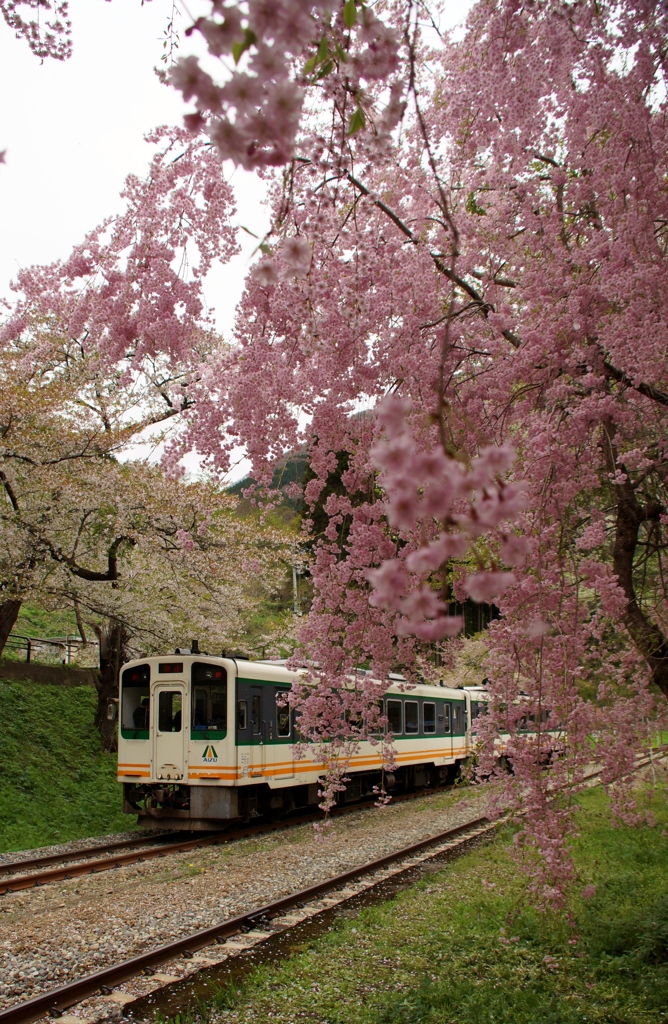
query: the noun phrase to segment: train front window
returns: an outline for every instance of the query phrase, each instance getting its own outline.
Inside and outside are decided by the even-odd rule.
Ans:
[[[388,699],[386,705],[387,709],[388,729],[395,735],[400,735],[403,731],[403,706],[401,700],[392,700]]]
[[[149,699],[150,669],[148,664],[125,670],[122,675],[121,718],[121,734],[124,739],[147,739],[149,734]]]
[[[180,732],[182,728],[182,695],[180,691],[167,690],[159,691],[158,700],[158,729],[160,733],[173,732]]]
[[[417,701],[405,701],[405,732],[408,734],[417,734],[419,731],[419,706]]]
[[[222,738],[227,728],[227,674],[224,667],[209,664],[195,663],[192,667],[192,722],[191,726],[192,738]]]
[[[432,734],[436,732],[436,703],[428,702],[423,703],[423,725],[425,734]]]

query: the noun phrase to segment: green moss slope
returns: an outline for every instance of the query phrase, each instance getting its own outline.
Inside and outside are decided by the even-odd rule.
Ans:
[[[94,720],[97,693],[90,687],[64,687],[0,680],[0,852],[18,850],[129,829],[136,819],[122,813],[121,788],[116,781],[116,757],[101,750]]]

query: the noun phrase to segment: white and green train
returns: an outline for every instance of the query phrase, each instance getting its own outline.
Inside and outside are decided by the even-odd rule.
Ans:
[[[121,670],[119,704],[118,780],[124,785],[124,810],[137,815],[145,827],[193,829],[213,829],[235,819],[247,819],[256,814],[277,814],[318,803],[318,779],[325,767],[309,758],[295,761],[292,749],[296,741],[294,712],[280,699],[298,676],[279,664],[180,651],[174,656],[150,657],[130,662]],[[385,777],[387,788],[396,790],[445,783],[471,753],[472,694],[464,690],[422,684],[402,693],[402,677],[389,677],[384,709],[395,743],[397,768]],[[380,746],[361,742],[346,772],[350,779],[342,799],[351,802],[371,792],[381,779],[383,761]]]

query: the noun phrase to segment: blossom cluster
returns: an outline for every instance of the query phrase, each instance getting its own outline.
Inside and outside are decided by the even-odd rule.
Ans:
[[[220,83],[193,57],[175,65],[172,80],[195,105],[186,122],[193,134],[172,141],[149,182],[129,181],[129,214],[92,234],[64,265],[21,272],[24,293],[4,336],[18,346],[31,316],[47,329],[54,312],[76,343],[109,359],[184,361],[183,385],[170,376],[163,390],[188,421],[180,451],[195,446],[213,471],[227,470],[232,444],[244,443],[257,481],[268,481],[287,452],[307,451],[304,542],[312,554],[313,603],[302,623],[296,662],[311,670],[313,685],[299,694],[302,727],[329,761],[330,797],[343,782],[346,757],[378,721],[372,710],[390,670],[435,681],[466,647],[448,610],[452,600],[494,601],[501,617],[487,630],[473,682],[486,681],[490,711],[478,728],[480,779],[497,778],[505,807],[523,814],[515,848],[539,901],[557,904],[574,878],[567,843],[575,828],[571,802],[558,796],[579,790],[593,758],[601,764],[619,816],[642,816],[629,791],[634,755],[660,721],[649,684],[668,697],[668,443],[664,424],[668,398],[668,124],[664,74],[668,8],[651,2],[517,4],[514,0],[476,0],[460,38],[444,36],[427,51],[419,2],[386,0],[371,10],[355,0],[214,1],[209,16],[194,25],[223,70]],[[209,265],[234,250],[230,195],[220,174],[220,155],[265,174],[273,206],[272,242],[251,272],[237,314],[234,350],[212,351],[201,341],[208,325],[200,285]],[[187,279],[176,267],[192,243],[202,256]],[[180,558],[195,536],[178,536]],[[502,773],[500,746],[514,773]]]
[[[363,3],[350,0],[231,0],[226,4],[212,0],[210,16],[197,18],[187,33],[199,32],[205,43],[210,57],[220,62],[221,82],[214,80],[196,55],[179,58],[169,72],[170,82],[196,109],[185,117],[185,125],[194,132],[205,130],[222,158],[249,169],[288,163],[293,157],[307,89],[336,76],[340,67],[346,90],[353,96],[358,95],[362,81],[386,80],[398,67],[399,38],[395,30],[376,17]],[[349,126],[351,134],[364,125],[364,115],[359,104]],[[396,98],[388,117],[393,115],[397,106]],[[229,71],[230,59],[236,67]]]
[[[70,57],[72,52],[71,31],[68,0],[0,0],[0,11],[9,27],[16,33],[17,37],[25,39],[33,53],[40,58],[50,57],[59,60],[64,60]],[[26,19],[21,11],[26,8],[35,11],[38,16]],[[43,12],[47,17],[41,18]]]
[[[490,545],[497,540],[502,563],[513,566],[523,563],[530,548],[526,539],[506,530],[516,520],[527,498],[523,486],[503,479],[515,460],[511,446],[487,446],[467,464],[447,454],[441,447],[422,448],[407,425],[410,403],[391,395],[380,404],[376,420],[386,436],[369,451],[372,462],[380,472],[380,482],[385,492],[389,524],[408,540],[420,537],[401,556],[384,560],[381,566],[366,573],[373,589],[371,602],[398,612],[395,627],[399,635],[414,635],[425,641],[435,641],[458,634],[463,624],[461,616],[450,615],[447,579],[440,595],[427,583],[428,578],[446,569],[453,559],[462,559],[470,549],[479,569],[468,575],[463,585],[468,596],[477,602],[490,603],[516,581],[512,572],[503,571],[494,559],[488,569],[480,552],[475,550],[476,542],[484,536]]]

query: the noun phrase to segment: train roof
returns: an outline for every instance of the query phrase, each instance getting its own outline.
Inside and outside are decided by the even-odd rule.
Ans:
[[[177,659],[183,661],[184,668],[194,662],[221,664],[228,669],[235,669],[238,676],[245,680],[255,680],[267,682],[288,683],[299,678],[301,672],[287,669],[284,661],[251,661],[231,656],[219,656],[202,653],[194,653],[181,650],[174,654],[151,655],[131,660],[122,666],[122,670],[142,664],[172,662]],[[397,673],[390,673],[387,682],[386,693],[397,693],[407,697],[414,696],[436,699],[463,699],[466,691],[483,689],[478,687],[467,687],[462,689],[420,682],[412,687],[405,677]],[[371,678],[371,673],[364,670],[358,670],[358,674]],[[165,682],[170,678],[171,673],[165,675]]]

